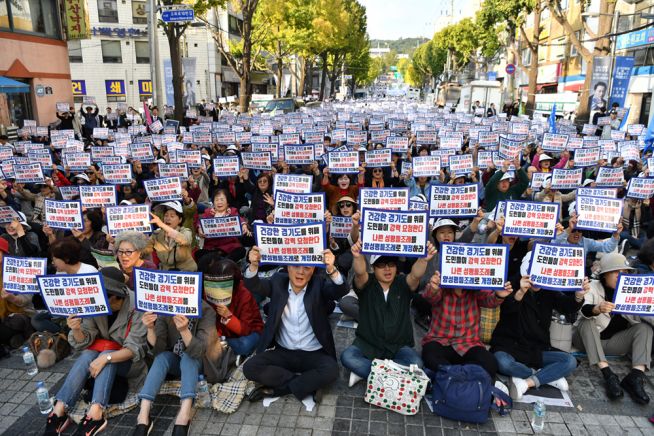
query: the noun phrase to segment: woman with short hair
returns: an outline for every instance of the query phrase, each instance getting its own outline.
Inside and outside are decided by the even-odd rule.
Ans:
[[[151,260],[143,259],[145,250],[148,245],[148,239],[144,234],[134,231],[124,231],[115,236],[113,246],[113,250],[117,260],[120,269],[126,277],[125,282],[133,290],[133,272],[134,268],[152,269],[156,269],[156,265]]]

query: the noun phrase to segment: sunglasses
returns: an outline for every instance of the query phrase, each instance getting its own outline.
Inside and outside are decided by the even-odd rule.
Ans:
[[[344,202],[339,203],[339,207],[353,207],[353,203],[348,201]]]

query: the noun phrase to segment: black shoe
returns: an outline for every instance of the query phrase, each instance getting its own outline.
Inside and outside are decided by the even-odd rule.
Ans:
[[[623,397],[624,393],[622,388],[621,388],[619,379],[616,374],[611,372],[605,379],[605,384],[607,395],[609,399],[614,400]]]
[[[621,382],[620,384],[625,391],[631,396],[632,400],[639,404],[643,405],[649,403],[650,399],[644,389],[644,375],[642,371],[636,370],[632,370]]]
[[[99,420],[93,420],[86,415],[79,425],[79,431],[85,436],[94,436],[106,429],[108,423],[107,420],[103,417]]]
[[[261,400],[265,397],[270,397],[274,395],[273,391],[269,388],[267,388],[264,386],[259,386],[254,389],[247,397],[248,401],[252,402],[256,402]]]
[[[44,436],[57,436],[61,434],[67,428],[71,421],[66,413],[62,417],[58,417],[53,411],[48,417],[46,427],[44,432]]]
[[[148,436],[151,432],[153,428],[153,421],[151,417],[149,417],[149,419],[148,424],[137,424],[133,433],[132,432],[132,436]]]
[[[173,431],[172,432],[172,436],[187,436],[189,433],[190,421],[188,424],[184,425],[174,425]]]
[[[314,401],[316,404],[320,404],[322,401],[323,395],[323,391],[322,389],[318,389],[314,394],[313,397]]]

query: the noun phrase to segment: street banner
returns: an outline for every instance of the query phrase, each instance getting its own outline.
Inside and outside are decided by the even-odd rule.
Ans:
[[[507,279],[509,263],[509,246],[505,244],[494,244],[490,245],[476,244],[442,243],[440,248],[441,254],[440,259],[441,287],[477,290],[483,289],[494,290],[503,290]]]
[[[579,187],[576,193],[577,197],[581,196],[592,197],[615,198],[617,198],[617,189],[613,188],[597,188]]]
[[[370,209],[362,209],[362,239],[361,254],[415,257],[426,257],[429,226],[429,220],[426,212],[405,212],[401,211],[395,212]]]
[[[42,298],[50,314],[63,317],[74,315],[78,317],[89,317],[105,315],[111,315],[112,311],[109,306],[107,295],[105,291],[102,276],[99,272],[90,274],[60,275],[46,275],[36,276]]]
[[[391,157],[391,149],[387,148],[382,149],[378,149],[365,152],[365,160],[367,168],[390,167],[392,158]]]
[[[479,207],[478,188],[478,184],[465,184],[461,185],[431,185],[429,195],[430,217],[455,217],[459,218],[476,216]]]
[[[134,279],[135,301],[136,310],[170,316],[181,315],[191,318],[201,318],[201,293],[202,273],[152,270],[134,268]]]
[[[65,166],[70,168],[71,171],[76,172],[82,172],[86,170],[92,164],[91,155],[90,153],[82,152],[75,152],[71,153],[63,153],[64,158]]]
[[[147,143],[134,143],[130,145],[130,156],[133,160],[137,160],[143,163],[149,163],[154,162],[154,155],[151,144]]]
[[[416,156],[412,158],[412,175],[414,178],[419,177],[437,177],[440,175],[441,167],[441,160],[440,156],[432,155],[425,156]]]
[[[275,174],[273,182],[273,196],[277,191],[281,191],[291,193],[311,193],[313,180],[313,175],[303,175],[281,174]]]
[[[42,258],[15,257],[4,254],[2,262],[2,277],[4,290],[11,293],[18,294],[39,294],[39,287],[35,276],[46,275],[47,259]]]
[[[24,184],[35,183],[44,183],[44,177],[42,167],[40,163],[32,163],[30,164],[14,164],[13,166],[15,182]]]
[[[574,151],[574,167],[585,167],[597,165],[601,155],[601,147],[592,147],[590,148],[581,148]]]
[[[314,222],[322,222],[325,218],[325,192],[315,193],[291,193],[278,190],[274,194],[275,198],[274,215],[274,224],[306,224]]]
[[[106,210],[107,225],[108,233],[114,237],[120,233],[126,231],[135,231],[141,233],[152,233],[150,209],[150,205],[140,204],[135,205],[127,206],[127,205],[107,207]]]
[[[12,207],[8,206],[0,206],[0,224],[6,224],[11,222],[15,220],[21,221],[23,219],[18,214]]]
[[[583,174],[583,168],[567,169],[560,169],[556,168],[552,170],[552,176],[551,189],[564,190],[570,190],[575,189],[581,186]]]
[[[351,217],[339,216],[333,216],[330,225],[330,236],[333,238],[347,238],[350,234],[353,224]]]
[[[624,173],[623,168],[605,167],[600,167],[597,176],[596,181],[596,186],[601,187],[605,187],[622,188],[624,185]]]
[[[609,56],[593,56],[592,73],[592,80],[590,86],[590,92],[588,104],[588,107],[591,112],[599,111],[603,107],[609,109],[607,98],[608,94],[608,85],[609,81],[611,57]]]
[[[132,168],[131,164],[112,164],[108,165],[102,165],[102,172],[106,183],[116,185],[126,185],[131,184],[133,176],[132,173]]]
[[[82,216],[81,202],[77,201],[60,201],[45,199],[44,207],[45,209],[45,220],[47,225],[53,229],[72,230],[72,229],[83,230],[84,226]]]
[[[202,155],[200,150],[178,150],[174,152],[175,159],[175,163],[186,163],[190,169],[199,169],[202,165]]]
[[[450,156],[449,161],[449,171],[453,178],[469,175],[472,171],[473,165],[473,156],[470,154],[464,154],[462,155],[456,155]]]
[[[347,174],[358,173],[360,165],[359,160],[359,155],[357,151],[340,151],[338,152],[331,152],[326,155],[329,170],[331,174]]]
[[[79,199],[79,186],[75,185],[71,185],[69,186],[63,186],[59,187],[59,190],[63,200],[72,200]]]
[[[545,181],[552,178],[552,173],[537,172],[539,173],[533,173],[531,178],[529,187],[535,192],[539,192],[542,188]]]
[[[405,211],[408,210],[409,198],[409,188],[361,188],[359,192],[359,209],[361,210],[365,208],[370,209],[397,210]]]
[[[185,163],[158,163],[158,174],[157,178],[164,178],[179,177],[182,179],[188,179],[189,175],[188,169],[188,165]]]
[[[549,152],[561,152],[565,150],[567,146],[569,136],[566,134],[544,133],[541,147],[544,151]]]
[[[530,265],[529,274],[532,285],[536,287],[555,291],[574,292],[582,289],[583,282],[585,275],[585,250],[581,247],[576,246],[547,244],[537,242],[533,247]]]
[[[577,221],[576,228],[588,230],[595,230],[603,232],[615,232],[622,217],[623,199],[615,199],[596,197],[587,197],[577,195],[576,203]]]
[[[231,177],[238,176],[240,169],[240,164],[238,156],[220,156],[213,159],[213,172],[216,177]]]
[[[171,177],[167,178],[145,180],[144,183],[147,195],[151,202],[161,202],[178,200],[182,201],[182,194],[181,181],[179,177]]]
[[[80,193],[80,200],[83,208],[87,209],[107,207],[116,205],[117,201],[116,188],[114,185],[79,185]]]
[[[641,200],[645,200],[651,198],[654,194],[654,178],[635,177],[630,179],[628,186],[626,197],[629,198],[633,198]]]
[[[521,237],[553,239],[556,235],[556,225],[558,220],[560,204],[548,202],[540,202],[512,201],[510,200],[505,202],[505,222],[502,233],[505,236],[514,236]]]
[[[609,104],[607,108],[612,106],[615,102],[620,107],[624,107],[625,102],[628,90],[633,67],[635,62],[634,57],[622,56],[616,56],[615,58]]]
[[[390,136],[386,138],[386,147],[391,149],[393,153],[404,153],[408,150],[409,144],[409,138],[402,136]]]
[[[271,153],[266,151],[267,152],[241,152],[241,158],[243,163],[243,167],[248,169],[261,170],[268,171],[272,169]]]
[[[645,274],[641,275],[620,273],[618,277],[613,300],[615,307],[612,313],[621,313],[639,316],[650,316],[654,315],[654,274]]]
[[[286,226],[259,224],[255,224],[255,239],[261,253],[261,264],[294,265],[325,267],[323,260],[323,253],[326,248],[325,223],[314,223],[310,224]]]
[[[201,228],[205,238],[213,238],[236,237],[242,236],[242,225],[239,216],[227,216],[223,217],[203,218],[200,219]]]
[[[315,149],[313,144],[303,144],[301,145],[288,145],[284,146],[284,159],[287,164],[292,165],[308,165],[312,164],[315,160]]]
[[[357,145],[367,145],[367,131],[357,130],[347,130],[346,135],[346,141],[348,146]]]

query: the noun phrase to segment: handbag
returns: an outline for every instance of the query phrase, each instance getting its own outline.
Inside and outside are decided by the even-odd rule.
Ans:
[[[427,390],[429,379],[425,373],[415,364],[408,367],[398,364],[390,360],[374,359],[372,363],[371,370],[367,382],[367,387],[364,399],[367,403],[405,415],[415,415],[419,410],[420,403]]]
[[[99,338],[96,338],[87,348],[87,350],[98,351],[96,352],[101,353],[107,351],[115,351],[119,350],[124,347],[116,341]],[[130,313],[124,336],[125,340],[127,338],[131,329],[132,319],[134,311],[133,309]]]

